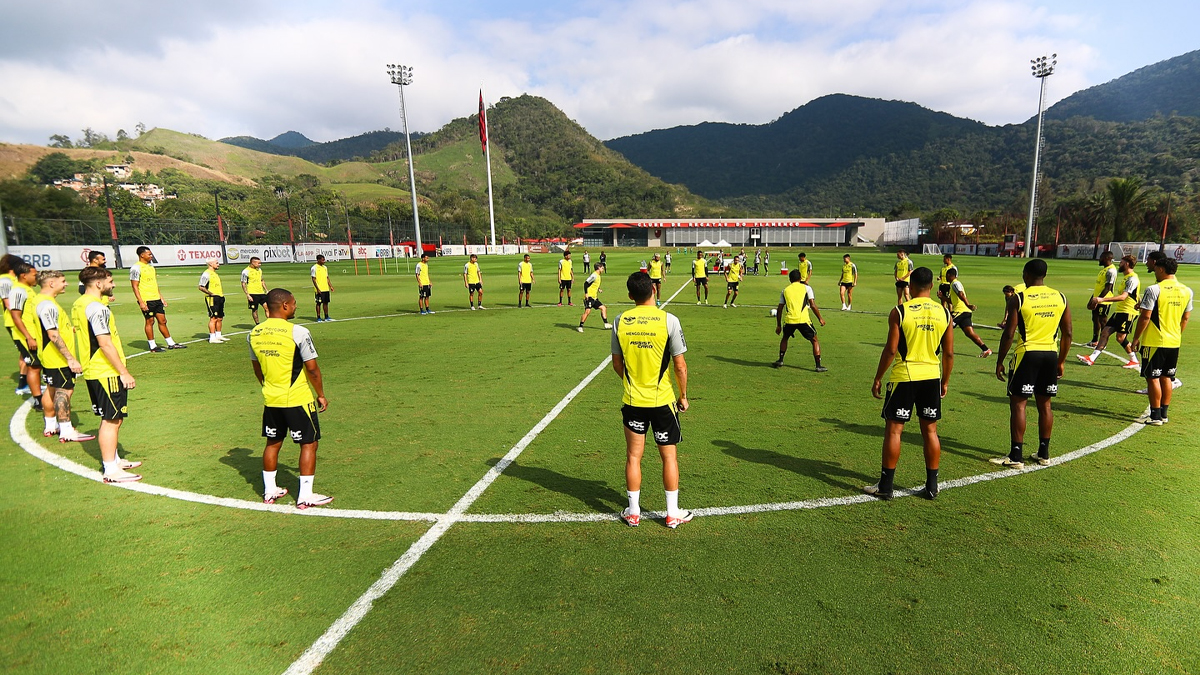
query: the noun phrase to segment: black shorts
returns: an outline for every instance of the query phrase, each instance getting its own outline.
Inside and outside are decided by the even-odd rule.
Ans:
[[[1100,317],[1107,317],[1110,315],[1110,311],[1112,307],[1112,303],[1099,303],[1093,310],[1093,315]]]
[[[854,282],[839,282],[839,286],[849,289],[854,287]]]
[[[23,339],[14,339],[14,343],[19,353],[20,357],[29,368],[39,369],[42,367],[35,351],[31,353]],[[20,334],[18,330],[15,335],[20,338]]]
[[[468,289],[469,293],[471,292],[482,291],[482,283],[474,283],[472,284],[468,284]]]
[[[528,293],[531,292],[532,282],[527,283],[523,282],[519,282],[519,291]]]
[[[1151,379],[1163,377],[1176,377],[1179,348],[1155,347],[1142,346],[1140,352],[1142,360],[1141,372],[1142,378]]]
[[[972,312],[966,312],[953,316],[953,326],[964,329],[973,327],[972,316]]]
[[[1015,359],[1014,364],[1009,368],[1007,391],[1008,396],[1019,396],[1028,398],[1030,396],[1056,396],[1058,389],[1058,357],[1056,352],[1037,351],[1023,353]]]
[[[883,419],[905,423],[911,418],[914,408],[919,419],[937,421],[941,416],[941,386],[939,378],[919,381],[888,382],[881,416]]]
[[[801,336],[810,341],[814,340],[816,337],[815,329],[811,323],[799,323],[797,324],[784,324],[782,336],[786,339],[790,339],[798,331]]]
[[[652,429],[656,445],[675,445],[682,441],[681,427],[673,406],[669,405],[650,408],[625,405],[622,408],[623,425],[636,434],[644,436],[648,430]]]
[[[943,283],[939,284],[938,291],[939,296],[949,299],[951,296],[951,284]]]
[[[248,309],[255,312],[261,306],[265,306],[267,302],[267,294],[249,294]]]
[[[224,312],[225,296],[206,296],[205,300],[209,318],[224,318]]]
[[[46,368],[42,370],[42,382],[45,386],[57,389],[69,390],[73,390],[75,385],[75,374],[68,367],[60,368]]]
[[[118,376],[97,380],[85,379],[92,404],[93,413],[102,419],[111,421],[123,419],[128,416],[128,391]]]
[[[144,318],[149,319],[154,317],[154,315],[165,315],[165,309],[162,299],[146,301],[147,309],[142,311]]]
[[[421,298],[430,298],[432,294],[432,290],[431,285],[423,285],[419,286],[418,297]]]
[[[324,304],[326,305],[330,303],[330,291],[315,291],[315,302],[319,304]]]
[[[1116,334],[1127,334],[1133,331],[1134,327],[1134,317],[1125,312],[1119,312],[1111,314],[1105,326],[1111,328]]]
[[[284,408],[278,407],[264,407],[262,418],[262,436],[272,441],[281,441],[289,435],[296,444],[304,444],[316,442],[320,439],[319,423],[316,403],[312,402],[304,406],[297,406]]]
[[[560,280],[559,283],[560,290],[565,289],[570,290],[572,286],[572,280]]]
[[[734,291],[734,292],[738,291],[738,287],[740,282],[727,282],[727,291]]]
[[[707,288],[708,284],[708,277],[702,277],[700,278],[694,278],[694,283],[697,288],[701,286]]]
[[[908,280],[896,280],[895,283],[895,287],[899,289],[902,288],[908,288],[909,284]]]
[[[603,302],[599,298],[585,297],[585,301],[584,305],[585,309],[599,309],[604,307]]]
[[[660,286],[663,279],[659,278],[651,278],[651,281],[654,286]]]

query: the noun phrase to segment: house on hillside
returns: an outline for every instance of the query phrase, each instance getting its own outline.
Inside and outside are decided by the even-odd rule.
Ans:
[[[104,170],[112,175],[116,178],[121,179],[128,178],[131,174],[130,166],[126,164],[108,164],[110,165],[105,165]]]

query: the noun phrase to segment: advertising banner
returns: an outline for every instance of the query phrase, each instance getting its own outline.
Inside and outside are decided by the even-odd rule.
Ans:
[[[1057,253],[1057,257],[1061,259],[1089,259],[1098,258],[1097,252],[1098,248],[1092,244],[1060,244]]]
[[[1177,262],[1181,263],[1200,264],[1200,244],[1167,244],[1164,251],[1167,255],[1173,257]]]
[[[207,260],[211,258],[223,260],[220,244],[205,244],[203,245],[158,245],[149,247],[154,257],[153,263],[158,266],[182,266],[186,265],[199,266],[205,265]],[[122,261],[125,267],[129,267],[138,261],[137,251],[138,245],[121,245]]]
[[[392,247],[386,244],[355,244],[352,248],[352,254],[355,259],[379,259],[377,258],[389,259],[395,256]]]
[[[103,252],[107,259],[107,266],[115,269],[116,263],[111,246],[75,246],[9,246],[9,252],[20,257],[38,269],[79,270],[87,266],[87,257],[91,251],[96,250]]]
[[[324,255],[328,261],[334,261],[347,260],[351,258],[350,248],[348,244],[330,243],[299,243],[297,246],[297,255],[298,261],[303,261],[308,262],[315,261],[317,255]]]
[[[960,255],[976,255],[977,246],[974,244],[957,244],[955,247],[955,254]]]
[[[976,246],[975,254],[982,256],[997,256],[999,252],[1000,244],[980,244]]]
[[[264,263],[282,263],[293,262],[291,245],[227,245],[226,250],[227,264],[248,264],[252,257],[257,257]]]

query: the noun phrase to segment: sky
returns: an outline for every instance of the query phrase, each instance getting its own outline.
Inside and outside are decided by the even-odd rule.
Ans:
[[[0,0],[0,141],[45,144],[53,133],[79,138],[85,126],[114,138],[119,128],[132,134],[138,123],[219,138],[244,134],[267,139],[290,129],[322,142],[385,128],[402,129],[398,93],[385,72],[389,62],[413,67],[413,83],[404,89],[410,131],[434,131],[451,120],[476,113],[480,88],[487,102],[526,93],[545,97],[601,140],[704,121],[764,124],[820,96],[836,93],[905,101],[994,125],[1024,122],[1037,113],[1038,81],[1030,75],[1030,58],[1057,53],[1058,67],[1047,83],[1047,105],[1150,64],[1200,48],[1200,3],[1195,0],[853,0],[505,0],[350,0],[334,3],[305,0],[209,0],[198,2],[111,0],[107,2]]]

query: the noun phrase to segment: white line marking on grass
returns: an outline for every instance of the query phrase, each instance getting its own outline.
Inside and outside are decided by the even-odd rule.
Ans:
[[[1119,361],[1123,364],[1128,362],[1128,358],[1120,356],[1107,350],[1103,350],[1102,353],[1111,357]],[[1078,343],[1072,342],[1072,345],[1079,347],[1083,347],[1087,349],[1093,349],[1087,346],[1083,343]]]
[[[523,437],[443,516],[372,584],[328,630],[322,635],[285,671],[284,675],[310,675],[340,642],[369,612],[374,602],[388,592],[399,580],[448,530],[519,455],[566,407],[586,386],[612,363],[609,355],[562,399]],[[662,305],[668,304],[686,287],[686,283]]]

